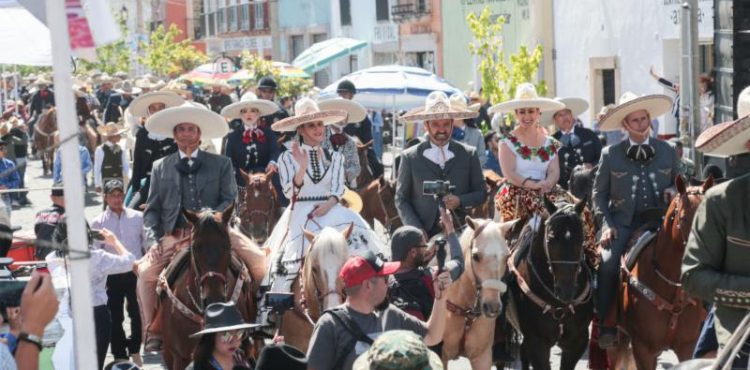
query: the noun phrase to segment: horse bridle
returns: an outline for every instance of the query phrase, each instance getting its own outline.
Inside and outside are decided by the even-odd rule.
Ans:
[[[306,297],[304,293],[305,289],[304,271],[304,267],[317,239],[317,236],[310,244],[308,251],[302,261],[299,278],[300,282],[300,290],[301,294],[300,307],[302,310],[301,315],[314,327],[318,319],[313,320],[313,319],[308,306]],[[325,298],[331,295],[338,295],[341,299],[343,301],[345,297],[337,291],[328,289],[321,293],[321,289],[318,285],[317,281],[313,276],[312,281],[312,288],[315,293],[318,306],[322,308]]]
[[[224,287],[224,296],[226,299],[227,293],[227,280],[225,275],[219,272],[211,271],[201,274],[199,269],[195,260],[195,255],[193,247],[193,237],[191,233],[189,237],[191,242],[189,249],[191,265],[196,274],[194,281],[198,288],[199,298],[200,298],[197,302],[188,289],[187,290],[189,296],[200,313],[204,311],[203,303],[206,298],[203,289],[203,284],[206,280],[214,278],[221,280]]]
[[[250,220],[255,215],[261,215],[265,220],[265,229],[267,233],[272,229],[271,225],[272,221],[272,214],[276,207],[276,201],[272,195],[270,198],[270,207],[266,210],[253,210],[247,211],[247,207],[243,205],[240,215],[247,216]],[[260,179],[255,179],[252,185],[260,185],[261,183]],[[245,188],[248,189],[249,185]],[[247,195],[247,189],[246,192]]]

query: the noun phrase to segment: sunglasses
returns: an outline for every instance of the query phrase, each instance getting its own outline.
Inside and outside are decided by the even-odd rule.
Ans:
[[[244,337],[246,333],[243,331],[234,331],[230,332],[225,332],[221,334],[220,339],[225,343],[229,343],[235,340],[239,340],[241,341]]]

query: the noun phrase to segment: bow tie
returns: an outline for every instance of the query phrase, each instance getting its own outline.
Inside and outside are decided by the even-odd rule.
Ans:
[[[192,174],[198,171],[201,166],[201,162],[200,162],[199,158],[195,157],[194,158],[190,157],[184,157],[175,165],[176,169],[180,172],[184,174]],[[192,165],[189,163],[192,159]]]
[[[640,163],[644,163],[650,161],[655,155],[655,150],[653,146],[646,144],[642,144],[640,145],[631,145],[627,150],[626,154],[628,158],[632,160]]]
[[[465,135],[465,130],[462,129],[457,127],[454,127],[452,133],[452,138],[455,140],[460,141],[464,139]]]
[[[242,139],[244,144],[249,144],[256,140],[261,144],[265,143],[266,139],[263,131],[256,127],[252,129],[246,129],[243,134],[243,139]]]

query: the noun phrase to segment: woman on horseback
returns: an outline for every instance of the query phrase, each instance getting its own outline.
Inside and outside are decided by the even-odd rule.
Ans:
[[[270,273],[266,279],[271,279],[272,291],[288,291],[299,270],[308,243],[303,234],[303,229],[316,233],[328,226],[341,230],[353,224],[353,231],[348,241],[350,253],[359,254],[367,250],[380,254],[385,250],[383,243],[365,221],[357,214],[338,203],[346,188],[344,182],[344,156],[337,152],[323,149],[321,145],[325,139],[325,126],[343,121],[348,117],[344,110],[320,110],[316,102],[308,98],[302,98],[295,106],[296,116],[276,122],[272,127],[277,132],[297,132],[297,137],[291,141],[291,149],[284,152],[279,156],[279,174],[284,195],[290,199],[291,203],[279,220],[265,245],[272,253]]]
[[[554,202],[559,199],[575,204],[575,199],[567,192],[557,185],[560,173],[557,151],[561,144],[549,135],[539,124],[542,112],[553,112],[566,108],[563,103],[548,98],[538,97],[535,87],[528,82],[517,86],[515,99],[495,105],[490,109],[490,113],[513,113],[517,121],[517,127],[509,133],[501,137],[498,157],[505,179],[495,197],[496,207],[503,220],[526,219],[536,214],[547,214],[543,201],[543,195]],[[595,230],[590,210],[585,210],[583,214],[584,219],[585,249],[592,262],[595,255]]]

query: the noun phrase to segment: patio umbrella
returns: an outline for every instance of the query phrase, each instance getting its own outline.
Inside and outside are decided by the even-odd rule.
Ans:
[[[199,66],[192,70],[192,71],[182,75],[180,79],[184,80],[188,80],[192,82],[197,85],[209,84],[214,81],[219,80],[225,81],[231,77],[235,72],[235,70],[227,73],[219,73],[214,71],[214,67],[213,63],[208,63]]]
[[[339,83],[345,79],[351,81],[358,90],[353,99],[370,109],[379,110],[407,110],[423,105],[425,97],[432,91],[442,91],[449,95],[460,91],[438,76],[426,70],[415,67],[408,67],[397,65],[387,65],[368,68],[347,75],[322,90],[318,96],[322,100],[338,97],[336,90]]]
[[[279,71],[280,78],[303,78],[308,79],[312,77],[302,70],[287,63],[274,61],[272,64],[273,68]],[[233,74],[226,80],[228,84],[237,85],[241,85],[246,82],[254,80],[254,75],[250,70],[242,69]]]
[[[334,61],[340,58],[351,54],[367,46],[368,42],[349,38],[333,38],[317,43],[316,43],[301,53],[292,63],[296,67],[300,68],[307,73],[311,74],[324,68]]]

